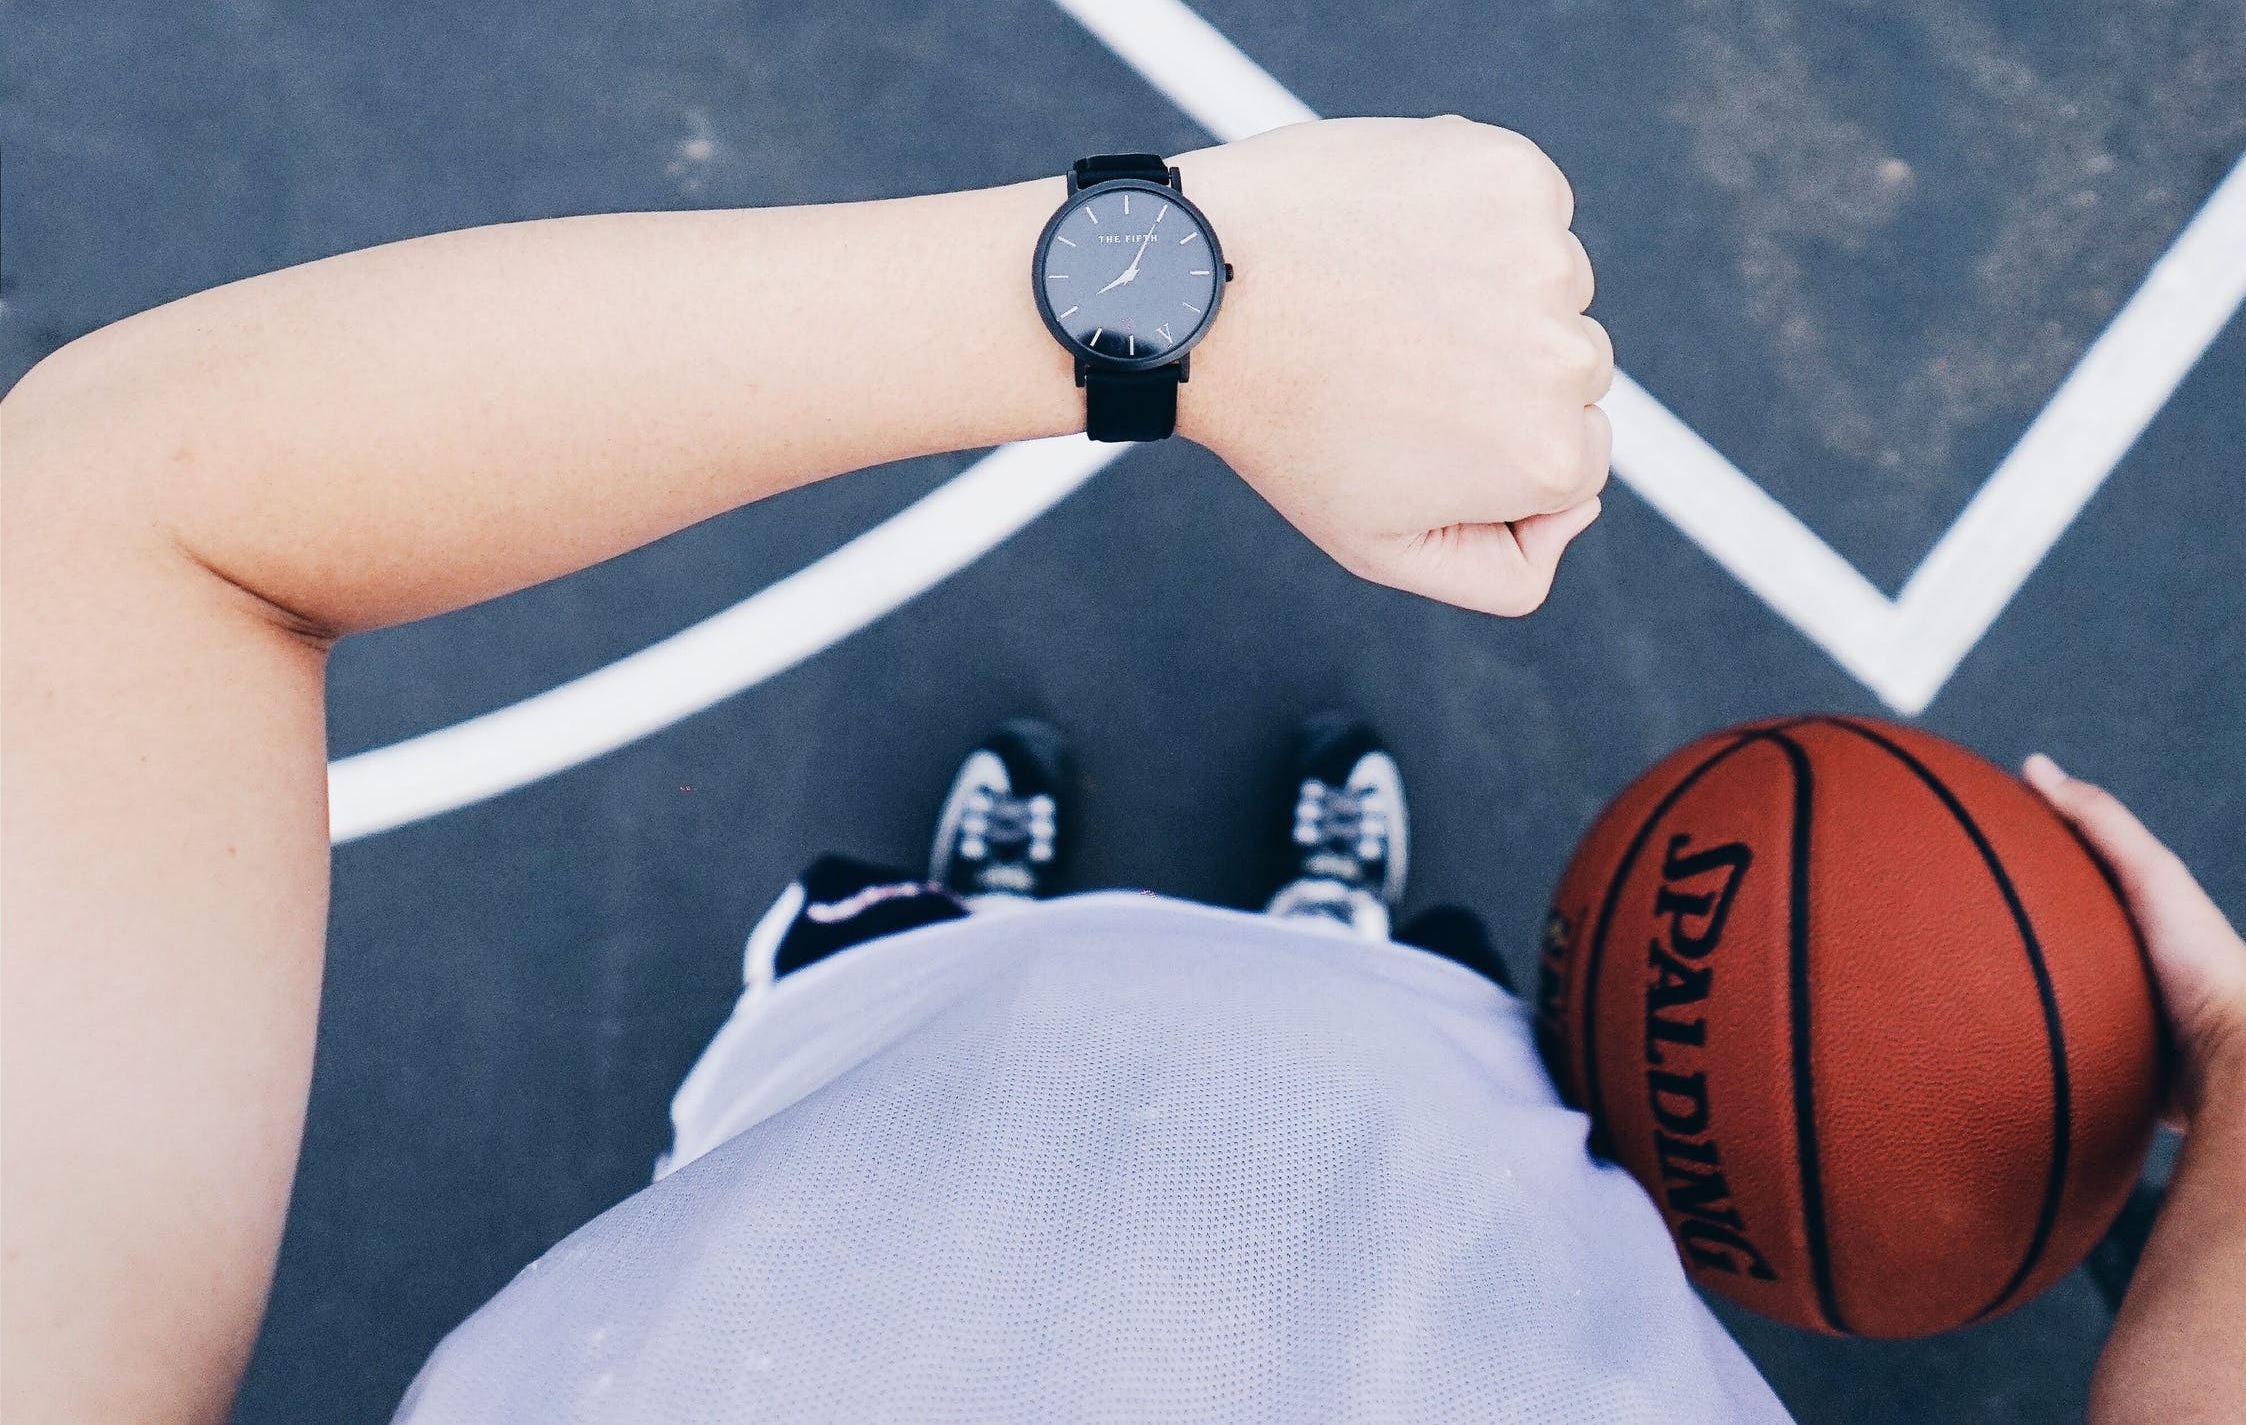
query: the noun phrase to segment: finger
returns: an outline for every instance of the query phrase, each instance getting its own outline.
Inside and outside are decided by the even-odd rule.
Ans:
[[[1507,524],[1455,526],[1441,533],[1472,536],[1452,538],[1444,547],[1452,561],[1440,572],[1451,593],[1433,596],[1504,617],[1521,617],[1538,609],[1550,594],[1564,550],[1598,517],[1601,502],[1595,497],[1564,510],[1531,516]]]
[[[1554,186],[1559,224],[1564,228],[1571,227],[1576,205],[1576,198],[1571,182],[1561,168],[1538,148],[1537,153],[1544,159]]]
[[[1534,516],[1515,522],[1512,526],[1516,540],[1530,565],[1547,571],[1547,585],[1568,545],[1595,522],[1602,510],[1602,501],[1596,495],[1566,510]]]
[[[1603,399],[1612,387],[1615,373],[1614,355],[1611,337],[1601,322],[1586,316],[1578,318],[1594,346],[1596,353],[1586,399],[1594,403]]]
[[[1602,492],[1611,474],[1613,434],[1608,414],[1596,404],[1575,406],[1573,420],[1564,408],[1551,414],[1536,438],[1515,459],[1505,480],[1485,479],[1453,492],[1445,507],[1422,511],[1421,515],[1429,524],[1515,522],[1533,515],[1559,514],[1574,510]]]
[[[1511,527],[1503,523],[1458,523],[1431,530],[1391,546],[1390,553],[1364,572],[1377,581],[1405,591],[1478,612],[1509,617],[1527,613],[1541,603],[1549,582],[1539,582]]]
[[[2023,776],[2082,835],[2113,870],[2158,967],[2172,962],[2192,972],[2213,968],[2220,980],[2238,980],[2246,992],[2246,950],[2222,913],[2181,860],[2152,834],[2118,798],[2095,784],[2068,776],[2050,757],[2036,753],[2023,765]]]
[[[2037,752],[2023,764],[2023,778],[2084,836],[2113,869],[2132,903],[2161,891],[2174,894],[2174,878],[2192,879],[2182,864],[2116,797],[2095,784],[2068,776],[2049,756]]]
[[[1583,478],[1579,487],[1579,499],[1594,499],[1604,487],[1611,473],[1613,436],[1610,420],[1603,408],[1593,405],[1584,408],[1585,438]]]
[[[2164,1010],[2177,1035],[2186,1063],[2185,1083],[2179,1086],[2187,1113],[2193,1090],[2190,1082],[2221,1038],[2246,1033],[2246,945],[2185,865],[2116,798],[2096,785],[2069,777],[2048,757],[2038,753],[2023,766],[2023,777],[2083,836],[2114,871],[2140,931],[2159,986]]]
[[[1360,572],[1384,584],[1464,608],[1505,617],[1518,617],[1534,611],[1547,598],[1561,557],[1570,542],[1598,517],[1600,503],[1595,498],[1558,513],[1531,516],[1511,523],[1454,524],[1393,545],[1392,554]]]
[[[1601,493],[1611,474],[1612,431],[1609,419],[1603,409],[1595,405],[1581,407],[1579,418],[1581,424],[1573,455],[1575,465],[1547,487],[1539,514],[1561,514],[1575,510]]]
[[[1592,304],[1596,290],[1595,274],[1586,250],[1578,237],[1570,231],[1564,235],[1571,250],[1573,271],[1570,288],[1576,312],[1583,312]]]

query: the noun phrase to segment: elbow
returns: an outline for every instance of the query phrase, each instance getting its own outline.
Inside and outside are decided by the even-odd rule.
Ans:
[[[198,583],[321,651],[335,642],[337,631],[262,594],[203,551],[192,535],[194,510],[220,505],[206,432],[197,429],[194,383],[165,371],[166,358],[147,349],[129,321],[80,338],[43,358],[0,398],[0,540],[4,540],[11,613],[44,588],[91,604],[130,608],[96,595],[99,589],[179,591]],[[158,571],[163,577],[144,580],[141,571]]]

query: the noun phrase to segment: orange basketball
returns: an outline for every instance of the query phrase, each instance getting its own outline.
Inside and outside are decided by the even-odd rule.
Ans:
[[[2149,1145],[2158,1094],[2159,1028],[2148,967],[2130,919],[2099,862],[2029,788],[1976,755],[1927,733],[1861,718],[1803,717],[1743,725],[1694,742],[1642,775],[1607,808],[1580,844],[1556,894],[1538,981],[1539,1038],[1556,1083],[1593,1121],[1593,1148],[1628,1168],[1660,1206],[1691,1277],[1752,1310],[1815,1331],[1892,1338],[1921,1336],[1987,1318],[2029,1299],[2073,1268],[2097,1242],[2127,1195]]]

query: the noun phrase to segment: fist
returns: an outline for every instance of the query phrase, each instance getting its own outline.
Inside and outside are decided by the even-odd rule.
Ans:
[[[1373,581],[1491,614],[1524,615],[1544,601],[1564,547],[1596,518],[1612,437],[1598,401],[1612,382],[1612,349],[1602,326],[1582,314],[1594,294],[1590,262],[1569,228],[1574,202],[1567,180],[1533,143],[1513,133],[1453,116],[1433,119],[1342,119],[1303,124],[1177,158],[1186,193],[1208,213],[1238,274],[1180,392],[1180,431],[1219,454],[1275,508],[1348,570]]]

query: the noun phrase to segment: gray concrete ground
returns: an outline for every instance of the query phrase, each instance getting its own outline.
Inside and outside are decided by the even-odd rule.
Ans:
[[[1390,734],[1416,796],[1415,903],[1458,899],[1483,913],[1516,968],[1530,964],[1545,893],[1598,806],[1656,754],[1716,724],[1787,709],[1879,710],[1868,693],[1626,491],[1573,555],[1545,613],[1500,624],[1357,583],[1330,565],[1204,452],[1178,444],[1135,452],[992,556],[859,636],[675,729],[509,797],[342,848],[310,1130],[271,1314],[235,1418],[381,1420],[433,1342],[552,1241],[645,1182],[672,1088],[730,1002],[744,929],[802,861],[821,848],[912,861],[952,762],[998,717],[1036,711],[1076,734],[1092,808],[1080,879],[1249,904],[1270,867],[1252,841],[1290,722],[1329,703],[1363,709]],[[1623,364],[1884,588],[1895,589],[2246,142],[2246,7],[2232,0],[2050,5],[1407,1],[1375,7],[1208,0],[1208,18],[1322,113],[1459,111],[1522,128],[1568,167]],[[577,211],[849,200],[1053,173],[1084,152],[1196,147],[1198,130],[1045,0],[775,4],[15,4],[0,68],[0,380],[98,324],[205,286],[338,251],[445,228]],[[2234,915],[2246,912],[2245,322],[2235,321],[1922,720],[2002,761],[2039,747],[2115,787],[2187,856]],[[329,725],[342,755],[498,706],[641,647],[805,564],[967,464],[961,456],[872,471],[725,517],[575,577],[440,620],[346,642],[335,659]],[[2003,1321],[1923,1343],[1826,1342],[1727,1311],[1725,1318],[1804,1422],[2043,1421],[2076,1417],[2108,1314],[2081,1274]]]

